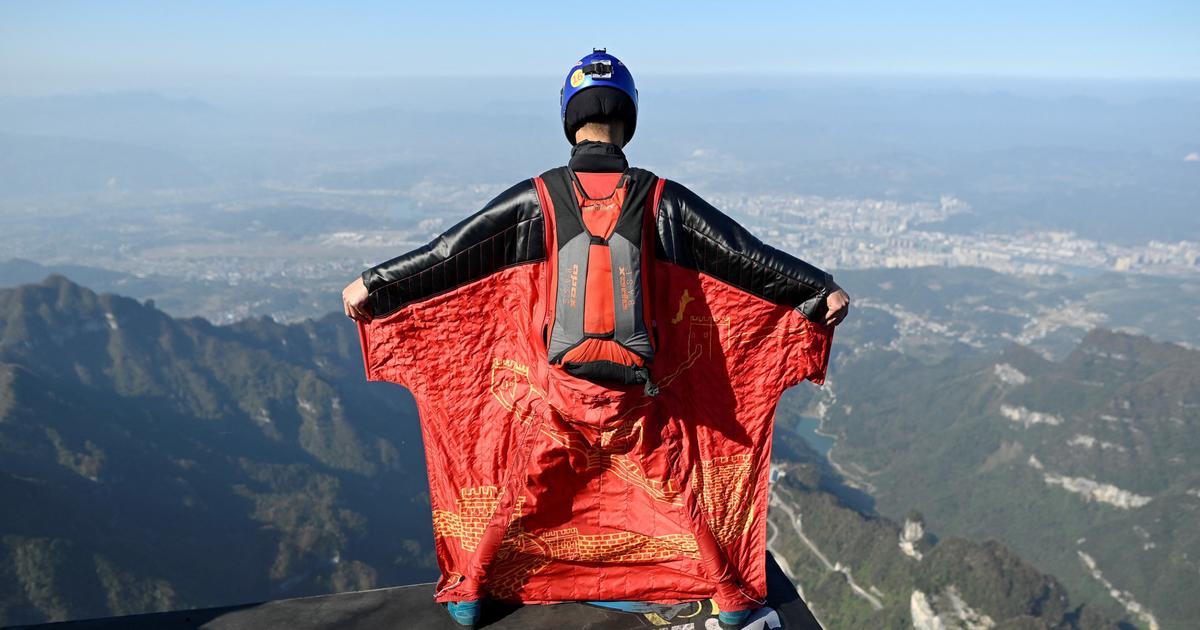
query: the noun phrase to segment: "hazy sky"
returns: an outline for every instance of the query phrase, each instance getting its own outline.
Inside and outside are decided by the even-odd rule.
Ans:
[[[230,77],[432,75],[556,75],[593,46],[606,46],[638,72],[681,75],[720,72],[792,73],[951,74],[1098,78],[1200,78],[1200,1],[1064,2],[1037,0],[922,2],[521,2],[436,2],[411,5],[395,2],[250,2],[246,0],[198,2],[58,2],[0,1],[0,82],[15,90],[36,83],[70,85],[73,81],[129,83]]]

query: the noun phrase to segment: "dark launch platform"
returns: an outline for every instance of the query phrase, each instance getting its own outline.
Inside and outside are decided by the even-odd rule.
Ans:
[[[9,630],[259,630],[281,629],[292,630],[462,630],[451,619],[443,607],[433,601],[433,584],[414,585],[239,605],[13,627]],[[669,630],[718,630],[716,613],[710,600],[665,608],[656,613],[624,613],[580,603],[521,606],[485,602],[480,629],[499,630],[579,629],[584,630],[632,630],[650,628]],[[767,559],[768,591],[767,606],[757,612],[745,626],[745,630],[822,630],[819,624],[769,553]]]

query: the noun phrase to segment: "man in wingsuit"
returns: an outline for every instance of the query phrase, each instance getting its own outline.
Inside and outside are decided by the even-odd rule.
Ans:
[[[513,186],[428,244],[366,270],[343,291],[345,313],[358,322],[367,378],[402,384],[413,393],[420,415],[429,476],[436,550],[442,574],[435,596],[462,626],[476,624],[482,599],[529,603],[577,601],[673,603],[713,598],[723,627],[738,628],[765,599],[766,521],[771,435],[775,407],[783,390],[806,379],[823,384],[835,325],[846,317],[850,298],[825,271],[763,243],[689,189],[628,164],[623,149],[637,129],[637,89],[624,63],[598,48],[571,67],[559,98],[564,131],[573,146],[569,163]]]

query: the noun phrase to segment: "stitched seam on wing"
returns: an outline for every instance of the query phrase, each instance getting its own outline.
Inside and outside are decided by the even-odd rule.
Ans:
[[[478,242],[459,252],[450,256],[443,260],[427,268],[393,280],[376,288],[374,292],[381,291],[399,282],[401,282],[422,274],[431,272],[435,269],[467,253],[488,243],[498,237],[503,236],[510,231],[519,228],[522,224],[534,221],[541,220],[541,215],[518,221],[518,222],[483,240]]]
[[[531,264],[539,263],[545,261],[547,257],[543,256],[538,258],[507,264],[497,268],[490,273],[463,283],[441,289],[418,298],[408,299],[380,314],[375,316],[377,318],[389,315],[409,305],[428,300],[451,292],[479,281],[489,276],[509,269]]]
[[[763,269],[776,275],[792,280],[801,285],[810,289],[819,291],[818,288],[801,279],[786,272],[775,269],[764,263],[755,260],[738,251],[731,249],[725,249],[724,251],[735,255],[750,264]],[[692,233],[718,246],[722,246],[721,242],[684,223],[680,223],[682,227]]]

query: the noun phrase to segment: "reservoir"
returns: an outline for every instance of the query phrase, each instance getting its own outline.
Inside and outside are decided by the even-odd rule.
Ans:
[[[812,448],[823,457],[828,458],[829,453],[835,442],[834,438],[830,436],[820,434],[818,431],[820,427],[820,420],[816,418],[805,416],[795,425],[795,430],[808,444]]]
[[[836,441],[834,437],[820,433],[820,420],[814,417],[802,416],[793,426],[793,430],[804,439],[808,446],[818,453],[825,462],[821,485],[823,489],[833,494],[849,507],[865,514],[873,514],[875,502],[873,497],[863,488],[853,482],[846,479],[829,458],[830,452]]]

